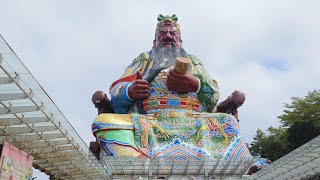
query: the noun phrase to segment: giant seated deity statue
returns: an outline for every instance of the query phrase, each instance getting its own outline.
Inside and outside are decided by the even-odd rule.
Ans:
[[[192,159],[197,158],[217,158],[229,161],[250,160],[252,157],[245,142],[240,135],[237,109],[244,101],[244,94],[236,90],[229,98],[218,105],[219,93],[217,81],[211,78],[204,68],[202,62],[195,56],[187,53],[182,44],[180,28],[176,16],[165,16],[159,15],[156,29],[155,38],[151,51],[141,53],[127,68],[121,78],[115,81],[110,87],[111,101],[101,90],[94,93],[92,99],[97,108],[99,113],[92,126],[92,131],[102,149],[110,156],[160,157],[166,159],[181,156]]]

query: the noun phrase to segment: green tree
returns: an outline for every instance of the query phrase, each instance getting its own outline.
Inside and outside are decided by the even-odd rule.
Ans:
[[[286,129],[280,127],[278,128],[269,127],[268,130],[268,135],[262,131],[263,130],[258,129],[257,134],[254,138],[254,140],[251,144],[250,150],[254,155],[258,155],[262,157],[265,157],[273,161],[281,157],[289,152],[289,148],[290,144],[286,141],[288,135]]]
[[[291,98],[292,102],[290,104],[286,103],[285,102],[284,108],[285,106],[284,114],[277,117],[279,118],[281,123],[286,126],[290,126],[298,122],[302,122],[314,124],[316,127],[320,127],[320,90],[309,91],[308,95],[302,98],[298,97],[293,97]]]
[[[276,128],[270,127],[268,130],[268,135],[261,130],[259,128],[256,135],[253,139],[255,140],[251,144],[250,151],[255,154],[268,158],[273,161],[278,159],[284,155],[307,142],[320,134],[320,90],[309,91],[309,94],[302,98],[298,97],[291,97],[292,102],[290,104],[286,103],[284,105],[284,114],[279,116],[278,117],[283,126]]]
[[[306,143],[310,140],[316,137],[316,136],[320,135],[320,128],[315,126],[313,123],[307,122],[295,122],[288,130],[288,135],[287,139],[290,144],[290,149],[295,149],[302,145]]]

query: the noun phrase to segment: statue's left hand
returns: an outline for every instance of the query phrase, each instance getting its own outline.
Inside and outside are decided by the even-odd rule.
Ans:
[[[168,90],[174,91],[180,93],[196,92],[200,84],[199,83],[196,77],[195,77],[190,73],[182,74],[178,73],[171,69],[167,77],[167,83],[166,83]]]

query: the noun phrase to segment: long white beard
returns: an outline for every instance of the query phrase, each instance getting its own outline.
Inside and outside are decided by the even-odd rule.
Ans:
[[[156,70],[160,68],[162,69],[166,69],[171,67],[174,66],[177,57],[188,57],[188,55],[184,49],[182,48],[180,48],[180,49],[173,45],[172,47],[168,47],[161,45],[161,47],[157,48],[153,47],[152,50],[149,61],[152,60],[153,60],[153,66],[151,70],[150,71],[151,74],[153,70]]]

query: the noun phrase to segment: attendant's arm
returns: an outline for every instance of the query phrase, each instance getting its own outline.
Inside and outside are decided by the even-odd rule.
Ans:
[[[190,55],[192,59],[194,66],[193,75],[199,79],[200,83],[199,89],[198,89],[197,93],[197,97],[200,102],[204,104],[204,110],[205,108],[207,112],[212,112],[218,101],[220,95],[219,94],[219,89],[216,81],[210,77],[210,76],[205,70],[203,66],[199,60],[194,56]]]

